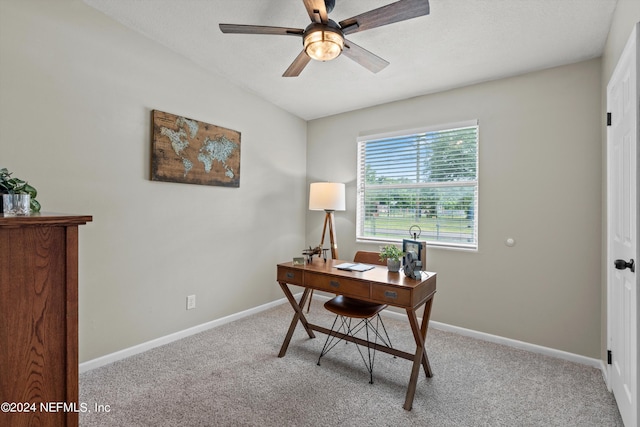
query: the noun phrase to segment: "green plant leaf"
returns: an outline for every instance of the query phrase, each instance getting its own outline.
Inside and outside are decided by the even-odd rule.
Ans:
[[[387,245],[381,250],[380,255],[380,259],[383,261],[388,259],[395,260],[399,260],[403,253],[402,252],[399,248],[394,245]]]
[[[23,190],[24,191],[28,194],[29,194],[32,199],[34,199],[37,195],[37,190],[32,186],[27,183],[25,183]]]
[[[31,197],[30,204],[30,208],[32,212],[39,212],[41,208],[41,204],[36,200],[32,198]]]

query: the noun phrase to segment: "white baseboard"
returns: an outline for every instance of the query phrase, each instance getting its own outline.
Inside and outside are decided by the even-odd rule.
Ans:
[[[94,359],[79,364],[79,372],[82,373],[152,349],[195,334],[260,312],[284,303],[287,299],[283,298],[272,302],[199,325],[162,337]],[[586,365],[601,369],[606,382],[606,366],[602,360],[579,355],[567,352],[481,332],[430,320],[429,327],[469,337],[500,344],[569,361]],[[386,309],[383,314],[389,317],[407,320],[406,314],[392,311]],[[314,294],[314,298],[327,301],[329,297],[321,294]],[[300,293],[295,296],[299,300]]]
[[[602,360],[571,353],[565,351],[542,346],[521,341],[481,332],[434,321],[430,321],[429,326],[435,329],[451,332],[461,335],[496,343],[536,353],[569,361],[594,367],[602,370]]]
[[[78,364],[80,373],[92,370],[149,350],[181,339],[231,322],[260,312],[271,308],[286,302],[285,298],[278,300],[250,309],[202,324],[174,333],[155,339],[112,353]]]
[[[612,392],[612,387],[609,381],[609,366],[604,362],[606,361],[602,360],[600,362],[600,368],[602,372],[603,378],[609,392]]]
[[[606,375],[606,368],[602,360],[579,355],[560,350],[503,337],[460,327],[430,320],[428,327],[454,333],[465,336],[508,346],[569,361],[586,365],[601,369],[604,375]],[[406,314],[389,310],[385,310],[383,314],[389,317],[406,320],[407,318]],[[326,300],[330,298],[324,295],[314,295],[314,298]]]

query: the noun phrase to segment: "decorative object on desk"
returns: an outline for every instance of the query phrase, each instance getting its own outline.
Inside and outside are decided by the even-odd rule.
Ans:
[[[418,256],[418,260],[420,260],[424,269],[426,266],[426,241],[420,241],[407,239],[403,239],[403,244],[402,249],[405,254],[410,251],[416,252]]]
[[[380,259],[387,262],[387,267],[390,272],[399,272],[400,266],[400,259],[403,255],[403,252],[399,248],[394,245],[387,245],[382,248],[380,255]]]
[[[331,255],[333,259],[337,259],[338,255],[334,219],[334,211],[345,211],[345,185],[342,183],[324,182],[310,183],[309,202],[309,210],[325,210],[325,216],[322,237],[319,247],[323,247],[327,225],[329,228],[330,241],[331,249]]]
[[[327,248],[323,248],[320,246],[316,246],[315,248],[311,248],[311,246],[308,247],[310,248],[303,250],[302,254],[306,256],[307,256],[308,263],[311,263],[314,255],[318,255],[318,257],[321,253],[323,256],[324,261],[326,262],[327,258],[326,251],[328,250]]]
[[[0,168],[0,194],[4,195],[5,194],[28,195],[29,199],[28,206],[31,212],[39,212],[41,208],[40,203],[36,200],[37,190],[26,181],[17,178],[13,178],[7,168]],[[4,202],[0,206],[2,209],[0,213],[4,212]],[[12,212],[5,212],[10,214]],[[30,212],[26,212],[25,215],[29,213]]]
[[[305,258],[303,257],[294,257],[292,262],[294,266],[304,266],[305,264]]]
[[[240,132],[160,111],[154,110],[152,114],[153,118],[152,180],[159,181],[230,187],[239,187],[240,179],[240,148],[241,136]]]
[[[419,259],[418,255],[415,251],[411,250],[405,253],[403,260],[403,269],[405,276],[418,280],[422,278],[421,271],[422,263]]]
[[[417,225],[412,225],[409,229],[409,233],[413,240],[417,240],[420,237],[421,233],[421,228]]]

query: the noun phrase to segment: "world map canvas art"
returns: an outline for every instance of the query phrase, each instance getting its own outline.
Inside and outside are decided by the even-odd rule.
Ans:
[[[154,110],[152,114],[153,126],[152,170],[152,180],[159,181],[230,187],[239,187],[240,177],[240,132],[165,112]]]

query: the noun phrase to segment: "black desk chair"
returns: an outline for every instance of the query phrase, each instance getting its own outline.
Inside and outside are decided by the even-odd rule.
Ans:
[[[355,338],[356,334],[363,329],[365,330],[367,345],[367,359],[356,342],[356,347],[361,356],[370,375],[370,383],[373,384],[373,369],[375,358],[375,346],[369,345],[372,337],[374,345],[380,340],[385,346],[392,347],[390,340],[379,313],[387,307],[387,305],[364,301],[342,295],[338,295],[324,304],[325,308],[336,315],[331,330]],[[354,262],[382,265],[387,265],[379,259],[379,253],[360,251],[354,256]],[[319,366],[321,358],[329,352],[343,338],[329,333],[317,362]],[[358,319],[357,323],[352,328],[352,319]],[[378,330],[381,325],[384,336]],[[375,318],[375,323],[371,321]]]

